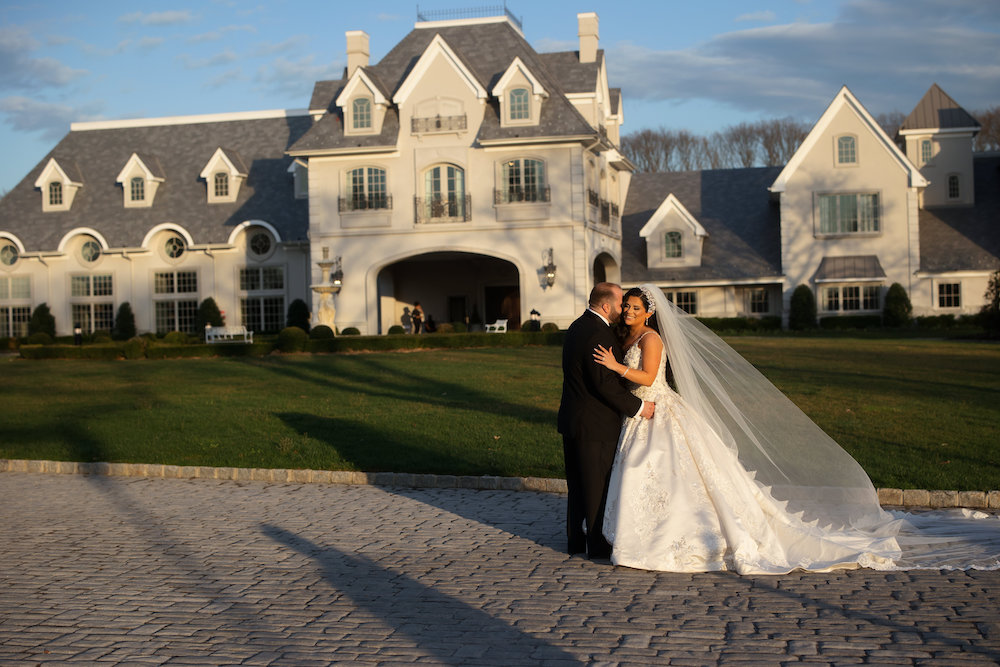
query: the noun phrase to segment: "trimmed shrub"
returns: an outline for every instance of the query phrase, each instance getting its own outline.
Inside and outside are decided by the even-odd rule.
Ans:
[[[392,325],[388,330],[388,335],[397,335],[405,333],[405,329],[400,325]]]
[[[29,336],[38,333],[45,333],[54,339],[55,337],[55,319],[46,303],[42,303],[37,306],[32,313],[29,321],[28,328]]]
[[[697,319],[710,329],[717,332],[749,332],[781,330],[781,317],[770,316],[761,318],[743,317],[717,318],[706,318],[698,317]]]
[[[51,345],[55,342],[53,336],[45,332],[37,332],[29,335],[26,342],[30,345]]]
[[[0,337],[0,350],[4,350],[15,351],[18,349],[18,343],[17,338],[13,337]]]
[[[301,299],[294,299],[288,307],[286,327],[296,327],[308,333],[310,329],[310,315],[308,305]]]
[[[144,358],[146,349],[147,342],[144,338],[138,337],[133,337],[124,343],[122,347],[122,353],[125,358],[131,360]]]
[[[442,333],[440,334],[449,333],[454,333],[455,329],[454,324],[445,322],[437,325],[435,333]]]
[[[178,331],[171,331],[162,338],[164,344],[171,345],[181,345],[191,343],[190,337],[185,333]]]
[[[883,324],[888,327],[902,327],[910,324],[912,312],[912,306],[905,289],[900,283],[893,283],[887,292],[883,312]]]
[[[306,349],[309,338],[308,333],[300,327],[292,326],[283,329],[279,332],[277,342],[277,349],[284,353],[302,352]]]
[[[309,338],[319,340],[329,339],[334,337],[334,332],[328,325],[319,325],[312,328],[309,332]]]
[[[984,294],[985,304],[976,318],[978,324],[984,328],[988,336],[992,338],[1000,337],[1000,270],[997,270],[991,275],[986,292]]]
[[[520,331],[531,332],[537,332],[541,330],[540,323],[538,320],[528,320],[522,324]]]
[[[112,340],[126,341],[137,335],[134,315],[129,302],[123,302],[119,307],[115,317],[111,335]]]
[[[454,333],[466,333],[468,330],[468,326],[463,322],[452,322],[451,325]],[[441,324],[438,328],[440,329]]]
[[[789,328],[793,330],[807,330],[816,328],[817,307],[815,297],[811,289],[806,285],[799,285],[794,291],[791,297],[789,312]]]
[[[111,336],[103,332],[96,332],[92,337],[91,342],[95,344],[107,344],[113,342]]]
[[[341,336],[356,336],[360,335],[360,330],[355,327],[347,327],[341,331]]]
[[[195,330],[201,333],[207,326],[218,327],[224,325],[224,320],[220,311],[213,297],[208,297],[201,302],[195,320]]]
[[[559,331],[559,327],[555,323],[547,322],[541,325],[541,332],[546,333],[553,333]]]
[[[920,328],[938,329],[943,328],[950,328],[956,326],[956,319],[954,314],[943,314],[932,316],[919,316],[915,318],[915,324]]]
[[[820,320],[820,328],[827,330],[866,329],[880,328],[881,324],[880,316],[876,315],[856,315],[854,316],[843,316],[825,317]]]

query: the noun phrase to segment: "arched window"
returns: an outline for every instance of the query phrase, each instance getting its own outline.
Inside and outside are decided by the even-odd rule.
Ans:
[[[465,192],[464,171],[459,167],[452,165],[437,165],[425,171],[424,195],[425,199],[422,206],[418,208],[423,219],[448,218],[455,218],[467,220],[469,214]]]
[[[219,172],[214,175],[214,193],[215,197],[229,197],[229,175],[224,172]]]
[[[497,203],[530,202],[542,202],[549,201],[549,191],[546,185],[545,164],[542,160],[534,159],[512,159],[501,163],[501,187],[498,191]]]
[[[530,100],[528,90],[524,88],[517,88],[510,91],[509,98],[509,120],[525,120],[530,119]]]
[[[960,189],[960,177],[956,174],[952,174],[948,176],[947,186],[948,184],[948,198],[954,200],[959,199],[961,194]]]
[[[837,138],[837,164],[856,164],[857,160],[856,145],[856,139],[852,136],[842,136]]]
[[[370,129],[372,126],[371,101],[367,98],[358,98],[353,101],[352,110],[352,125],[353,129]]]
[[[664,254],[665,258],[679,258],[683,257],[682,235],[679,231],[669,231],[665,234],[664,245]]]
[[[138,202],[145,200],[145,180],[140,177],[133,177],[130,182],[130,195],[131,201]]]
[[[62,183],[57,181],[49,183],[49,205],[54,206],[61,206],[63,203],[63,194]]]
[[[340,210],[350,210],[387,209],[391,207],[386,188],[386,170],[375,167],[362,167],[347,171],[347,187],[351,197],[345,198]]]

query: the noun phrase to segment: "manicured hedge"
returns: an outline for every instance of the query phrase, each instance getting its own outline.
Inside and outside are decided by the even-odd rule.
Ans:
[[[882,324],[880,315],[858,315],[854,316],[838,316],[821,318],[819,322],[822,329],[869,329],[880,328]]]
[[[781,330],[781,317],[770,316],[761,318],[738,317],[718,318],[708,318],[698,317],[697,319],[710,329],[717,332],[739,332],[772,331]]]

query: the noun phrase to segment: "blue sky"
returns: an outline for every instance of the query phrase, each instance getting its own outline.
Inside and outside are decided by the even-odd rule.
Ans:
[[[601,45],[606,51],[611,85],[624,89],[626,132],[660,126],[703,134],[743,121],[790,116],[812,123],[844,84],[874,113],[911,110],[935,81],[970,112],[1000,103],[1000,0],[639,0],[620,0],[600,6],[543,0],[507,0],[509,10],[523,19],[525,37],[539,52],[577,49],[577,12],[598,11]],[[417,11],[496,5],[503,2],[447,0],[360,2],[296,0],[292,1],[174,0],[168,3],[103,0],[96,2],[0,0],[0,192],[11,189],[69,130],[70,122],[306,107],[314,81],[339,77],[346,62],[344,31],[360,29],[370,34],[373,64],[413,27]]]

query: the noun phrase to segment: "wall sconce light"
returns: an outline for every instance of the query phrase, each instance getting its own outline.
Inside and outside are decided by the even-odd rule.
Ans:
[[[554,262],[553,248],[550,247],[542,253],[543,268],[545,273],[545,280],[548,287],[552,287],[554,285],[556,273],[556,266]]]

